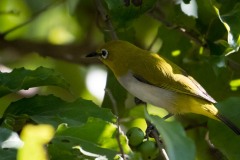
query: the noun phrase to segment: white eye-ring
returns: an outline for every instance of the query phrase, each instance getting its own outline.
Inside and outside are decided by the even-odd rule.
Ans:
[[[102,49],[101,52],[101,56],[104,60],[105,59],[108,57],[108,51],[106,49]]]

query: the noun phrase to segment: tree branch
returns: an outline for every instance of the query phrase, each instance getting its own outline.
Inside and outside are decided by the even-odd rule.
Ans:
[[[0,38],[0,49],[3,51],[11,51],[7,54],[12,54],[11,57],[17,57],[31,53],[35,52],[42,56],[46,57],[46,56],[61,60],[68,61],[73,63],[82,64],[86,65],[94,63],[98,63],[100,62],[96,59],[89,59],[85,58],[86,54],[96,50],[97,46],[96,46],[91,43],[85,42],[81,44],[59,45],[54,45],[47,43],[36,43],[32,41],[22,40],[7,41],[3,39]]]
[[[164,17],[165,17],[163,12],[162,12],[160,7],[158,6],[160,5],[156,5],[156,7],[152,9],[149,13],[152,17],[161,22],[162,24],[171,29],[174,29],[178,31],[191,40],[194,41],[197,45],[201,46],[205,46],[205,42],[203,40],[199,39],[198,34],[191,30],[189,31],[180,26],[177,25],[170,22],[166,21]]]

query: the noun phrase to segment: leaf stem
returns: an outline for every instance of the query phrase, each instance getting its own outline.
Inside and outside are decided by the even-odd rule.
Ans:
[[[120,137],[120,126],[119,117],[117,117],[117,133],[116,137],[120,151],[120,152],[122,156],[123,160],[126,160],[123,148],[121,144]],[[118,112],[116,100],[114,98],[111,92],[107,87],[105,90],[106,93],[109,97],[112,103],[114,114],[118,116]]]

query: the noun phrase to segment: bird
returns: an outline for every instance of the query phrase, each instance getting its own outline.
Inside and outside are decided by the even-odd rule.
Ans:
[[[85,56],[88,57],[98,57],[107,67],[111,69],[119,83],[131,94],[142,101],[167,110],[171,115],[179,115],[189,113],[193,113],[203,115],[216,120],[221,121],[231,129],[238,135],[240,135],[240,129],[232,122],[220,113],[214,104],[217,103],[195,79],[189,75],[181,68],[169,60],[156,53],[142,49],[126,41],[120,40],[113,40],[106,43],[101,47],[95,51]]]

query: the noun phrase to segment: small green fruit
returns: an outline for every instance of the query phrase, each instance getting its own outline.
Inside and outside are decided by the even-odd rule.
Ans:
[[[144,133],[141,129],[137,127],[132,127],[134,128],[129,129],[127,133],[126,134],[128,138],[129,142],[130,145],[134,147],[137,146],[142,143],[142,142],[144,138]]]
[[[141,154],[143,159],[146,160],[151,160],[156,158],[159,152],[158,148],[157,147],[155,142],[151,141],[146,141],[142,143],[137,149]]]

